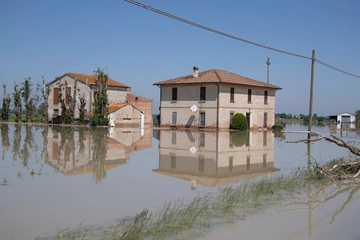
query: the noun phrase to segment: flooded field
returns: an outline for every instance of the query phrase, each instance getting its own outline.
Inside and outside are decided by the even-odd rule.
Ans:
[[[125,219],[132,219],[145,208],[155,210],[163,207],[166,202],[182,199],[186,204],[198,196],[203,196],[208,193],[217,194],[219,190],[230,186],[235,187],[247,180],[255,180],[281,174],[292,174],[296,171],[307,167],[307,145],[303,143],[286,143],[286,141],[306,138],[305,134],[289,134],[276,136],[271,132],[250,132],[246,134],[225,131],[215,132],[205,132],[141,129],[97,129],[75,128],[55,126],[51,127],[7,124],[0,125],[2,145],[0,149],[0,239],[51,239],[59,232],[65,229],[85,228],[103,231]],[[215,224],[194,238],[203,239],[262,239],[360,239],[358,224],[360,213],[358,206],[360,202],[359,184],[340,185],[336,184],[320,185],[309,184],[296,198],[290,198],[286,201],[272,202],[265,208],[257,209],[224,224]],[[324,141],[311,143],[311,156],[319,162],[325,162],[338,157],[349,157],[349,151]],[[348,141],[360,141],[360,133],[335,131],[326,126],[314,126],[313,130],[326,135],[335,134]],[[307,130],[307,126],[296,124],[287,124],[287,130]]]

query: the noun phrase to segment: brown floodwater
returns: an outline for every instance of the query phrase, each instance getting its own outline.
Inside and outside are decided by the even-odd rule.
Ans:
[[[123,219],[130,219],[145,208],[153,210],[163,206],[165,202],[182,199],[186,202],[199,195],[218,192],[223,187],[236,186],[245,180],[276,174],[290,174],[298,169],[304,169],[307,165],[307,145],[303,143],[286,143],[286,141],[306,138],[305,134],[289,134],[276,136],[271,132],[251,132],[242,134],[225,131],[213,132],[204,132],[142,129],[99,129],[75,128],[55,126],[51,127],[7,124],[1,124],[0,169],[0,239],[50,239],[63,229],[76,229],[79,225],[95,229],[103,229],[116,224]],[[360,239],[360,230],[358,226],[360,197],[359,184],[343,185],[330,184],[325,186],[309,185],[307,190],[295,199],[290,199],[273,204],[258,212],[254,211],[230,224],[220,224],[206,231],[198,239],[334,239]],[[350,157],[349,151],[324,141],[311,143],[311,156],[322,163],[337,157]],[[360,141],[359,133],[334,130],[328,126],[314,126],[312,130],[328,135],[335,134],[348,141]],[[287,130],[307,131],[307,126],[296,124],[287,124]]]

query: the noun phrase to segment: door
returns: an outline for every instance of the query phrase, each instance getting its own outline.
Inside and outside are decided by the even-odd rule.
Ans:
[[[200,112],[200,125],[201,127],[205,127],[205,112]]]

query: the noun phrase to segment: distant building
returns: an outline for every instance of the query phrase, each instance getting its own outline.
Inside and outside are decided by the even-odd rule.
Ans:
[[[85,107],[85,114],[91,116],[93,111],[93,103],[94,99],[93,92],[96,87],[94,77],[94,75],[74,73],[67,73],[47,84],[50,88],[50,94],[48,101],[49,106],[48,111],[49,117],[56,116],[61,114],[61,107],[59,101],[59,90],[60,92],[59,84],[63,84],[67,83],[67,90],[62,94],[65,94],[65,102],[68,108],[69,105],[68,96],[73,94],[75,81],[77,80],[77,99],[75,109],[75,118],[78,118],[79,114],[79,96],[84,96],[86,102]],[[141,118],[136,116],[139,110],[143,115],[144,124],[152,125],[152,100],[139,96],[135,95],[131,93],[131,87],[109,78],[107,89],[109,108],[109,113],[114,113],[115,108],[122,104],[122,109],[125,105],[129,105],[128,109],[133,107],[134,117],[131,111],[126,111],[126,115],[119,116],[113,121],[111,121],[112,126],[123,125],[128,121],[130,125],[134,125],[136,119],[136,125],[140,125]],[[115,120],[119,118],[119,122]],[[121,109],[119,108],[115,110]]]
[[[337,129],[355,129],[356,127],[356,118],[355,114],[347,113],[349,112],[345,112],[337,115],[333,115],[329,116],[329,119],[335,120],[337,125]]]
[[[241,113],[247,118],[250,129],[265,129],[270,128],[274,125],[275,111],[275,91],[282,89],[277,86],[245,77],[226,71],[213,69],[202,72],[198,72],[198,67],[193,67],[193,74],[154,83],[156,85],[160,87],[160,126],[164,127],[193,128],[203,127],[207,128],[222,129],[229,128],[234,114]]]

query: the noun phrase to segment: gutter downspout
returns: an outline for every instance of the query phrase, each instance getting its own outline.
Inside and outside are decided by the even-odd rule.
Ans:
[[[160,99],[159,114],[159,123],[158,123],[160,127],[161,125],[161,116],[162,102],[162,87],[160,85],[156,85],[160,88]]]

